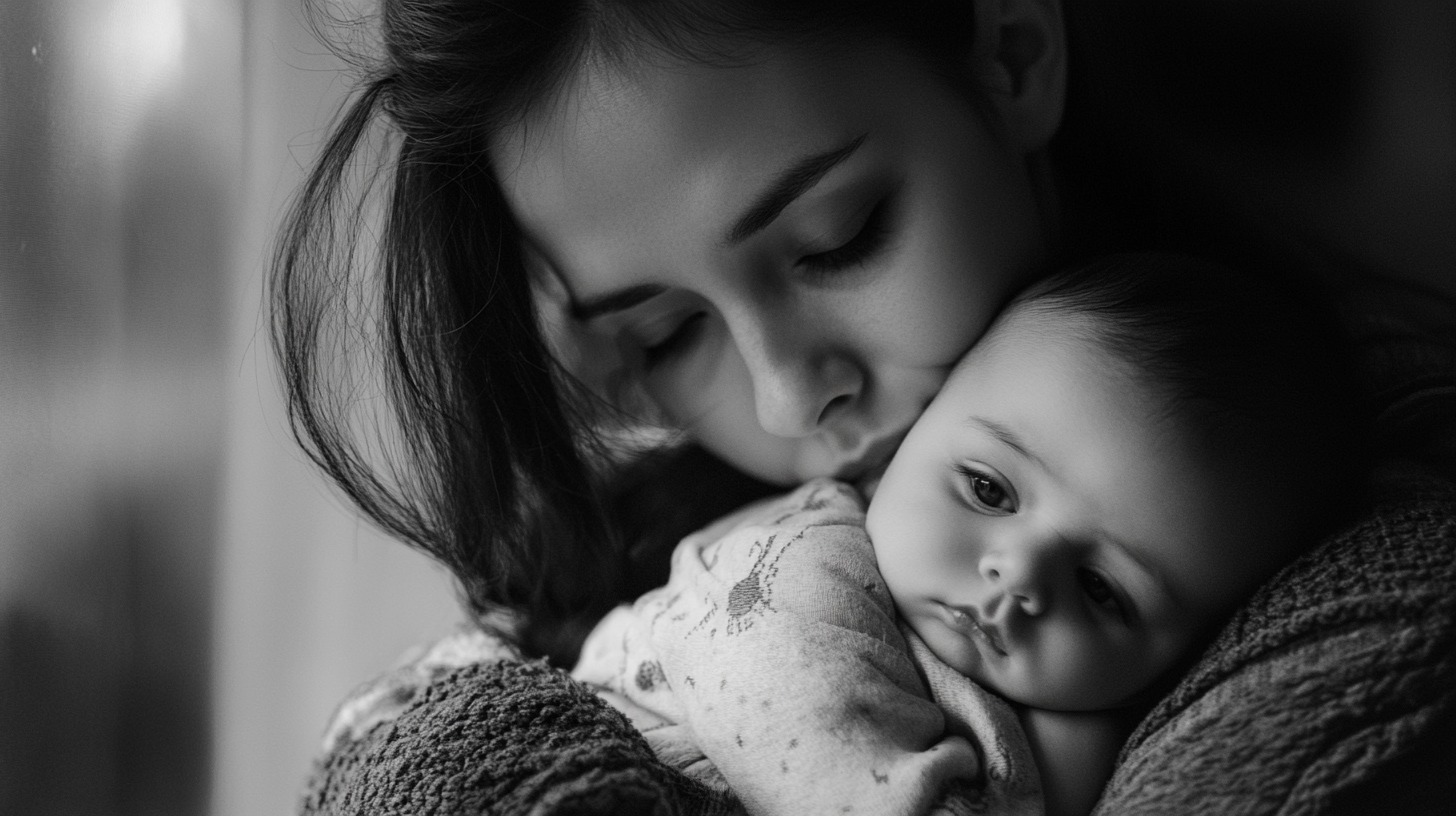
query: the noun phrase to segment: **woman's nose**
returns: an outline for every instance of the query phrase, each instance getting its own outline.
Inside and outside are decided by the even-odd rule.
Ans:
[[[807,436],[853,405],[864,388],[864,372],[849,352],[831,344],[825,335],[825,327],[799,319],[795,325],[766,324],[739,340],[739,349],[749,370],[759,424],[770,433],[787,439]]]
[[[1015,608],[1028,615],[1034,616],[1043,614],[1051,605],[1053,598],[1052,582],[1053,560],[1051,554],[1039,549],[996,549],[983,556],[979,564],[979,569],[982,579],[1013,602]]]

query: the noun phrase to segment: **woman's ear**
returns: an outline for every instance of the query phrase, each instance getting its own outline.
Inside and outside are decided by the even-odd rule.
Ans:
[[[1001,119],[1014,143],[1023,153],[1034,153],[1044,149],[1061,124],[1065,103],[1067,80],[1067,48],[1060,0],[977,0],[976,33],[971,56],[975,78]]]

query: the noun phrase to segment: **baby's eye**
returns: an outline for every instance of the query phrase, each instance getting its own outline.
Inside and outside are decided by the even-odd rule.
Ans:
[[[1129,620],[1130,612],[1124,605],[1118,594],[1109,581],[1102,575],[1094,570],[1080,567],[1077,571],[1077,579],[1083,593],[1096,605],[1108,611],[1116,614],[1125,620]]]
[[[961,475],[969,498],[974,508],[981,512],[991,515],[1007,515],[1017,512],[1017,502],[1014,490],[1004,478],[990,470],[968,465],[958,465],[957,469]]]
[[[642,347],[643,361],[646,368],[650,369],[670,359],[688,349],[701,332],[707,312],[696,312],[689,315],[679,323],[667,334],[659,340],[646,344]]]

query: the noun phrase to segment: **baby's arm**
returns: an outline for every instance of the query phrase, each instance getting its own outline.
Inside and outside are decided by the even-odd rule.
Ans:
[[[651,671],[671,687],[675,714],[752,814],[840,813],[843,807],[866,813],[927,814],[950,789],[975,796],[979,763],[968,740],[945,735],[945,718],[929,698],[908,655],[864,530],[861,500],[844,485],[825,481],[812,483],[728,534],[686,540],[676,553],[669,588],[635,610],[651,623],[651,643],[658,665]]]
[[[1114,712],[1063,712],[1021,707],[1018,712],[1040,772],[1047,816],[1083,816],[1091,812],[1113,771],[1117,756],[1131,729],[1126,717]]]

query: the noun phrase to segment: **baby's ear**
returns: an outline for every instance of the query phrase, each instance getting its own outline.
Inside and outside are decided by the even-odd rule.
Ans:
[[[1024,153],[1034,153],[1044,148],[1060,126],[1065,104],[1067,77],[1067,48],[1060,0],[976,0],[976,35],[971,56],[975,78],[999,115],[1014,145]]]

